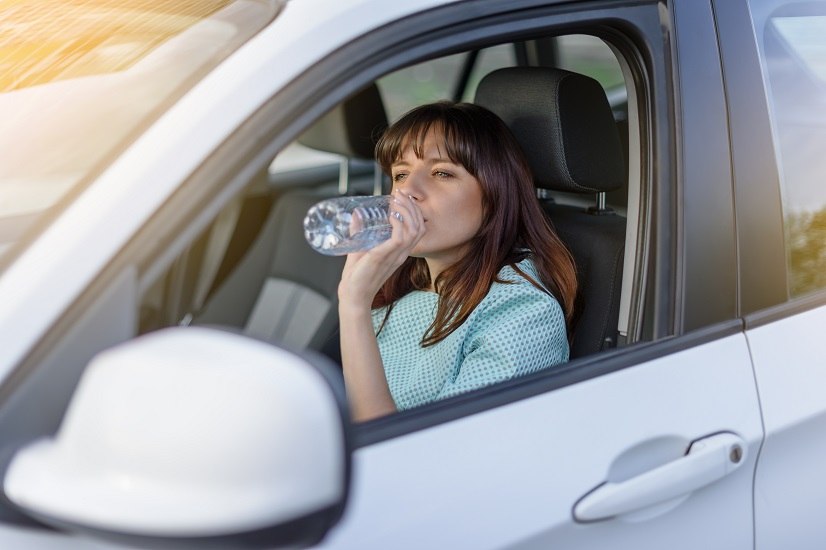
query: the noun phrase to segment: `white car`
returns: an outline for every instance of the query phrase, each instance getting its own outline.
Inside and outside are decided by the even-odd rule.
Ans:
[[[826,360],[819,345],[826,319],[826,1],[759,0],[583,1],[527,0],[205,0],[186,2],[1,0],[0,15],[0,438],[4,498],[0,500],[0,548],[202,547],[445,548],[821,549],[826,543]],[[373,138],[411,106],[440,99],[467,100],[490,107],[508,122],[530,158],[543,208],[576,257],[581,289],[570,363],[360,425],[350,423],[336,356],[335,289],[343,260],[315,254],[305,244],[300,220],[313,202],[340,194],[387,192],[387,183],[371,161]]]

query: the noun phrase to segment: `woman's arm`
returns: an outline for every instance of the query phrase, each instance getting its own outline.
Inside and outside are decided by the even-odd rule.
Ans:
[[[394,193],[395,201],[393,209],[399,216],[391,215],[390,220],[393,230],[391,239],[366,252],[348,255],[338,289],[342,363],[345,382],[353,420],[364,421],[394,412],[396,408],[388,387],[380,354],[372,323],[371,308],[373,299],[383,283],[405,260],[414,246],[423,236],[425,229],[421,212],[412,199],[403,193]]]
[[[353,421],[363,421],[389,414],[397,410],[389,390],[385,375],[382,361],[373,328],[370,309],[344,307],[340,304],[339,309],[341,348],[341,354],[344,378]]]

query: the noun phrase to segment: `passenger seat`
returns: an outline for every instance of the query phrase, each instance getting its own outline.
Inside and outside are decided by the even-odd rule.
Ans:
[[[196,320],[198,324],[219,324],[240,327],[249,335],[292,348],[321,348],[337,325],[337,288],[345,257],[324,256],[311,249],[304,239],[302,221],[309,207],[321,200],[335,196],[347,176],[346,171],[338,181],[319,182],[310,189],[298,188],[284,192],[274,205],[257,240],[233,272],[216,291]],[[375,142],[387,126],[387,119],[378,88],[371,85],[328,112],[299,138],[299,142],[315,149],[346,157],[373,160]]]

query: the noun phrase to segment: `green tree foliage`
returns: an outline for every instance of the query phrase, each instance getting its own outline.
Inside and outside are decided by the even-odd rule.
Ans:
[[[793,296],[805,294],[816,290],[826,288],[826,208],[813,212],[788,212],[786,216],[786,228],[787,244],[790,278],[790,292]]]

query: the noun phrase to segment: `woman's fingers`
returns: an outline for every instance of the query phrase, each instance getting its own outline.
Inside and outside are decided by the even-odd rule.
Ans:
[[[397,191],[393,195],[394,199],[391,208],[391,224],[394,228],[394,236],[398,245],[406,244],[415,245],[423,231],[424,227],[424,220],[420,209],[413,198],[403,192]]]

